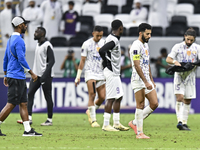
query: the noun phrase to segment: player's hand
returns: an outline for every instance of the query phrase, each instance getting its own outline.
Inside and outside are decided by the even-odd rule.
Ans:
[[[155,82],[152,82],[154,86],[155,89],[156,87],[156,86]]]
[[[178,66],[182,66],[181,65],[178,61],[175,61],[174,65]]]
[[[7,88],[8,86],[7,77],[4,77],[4,84]]]
[[[38,77],[38,76],[33,73],[31,76],[31,77],[33,80],[33,82],[37,81]]]
[[[148,90],[151,90],[153,88],[152,85],[148,82],[146,82],[145,85]]]
[[[75,85],[77,88],[77,86],[80,82],[80,78],[76,78],[75,81]]]

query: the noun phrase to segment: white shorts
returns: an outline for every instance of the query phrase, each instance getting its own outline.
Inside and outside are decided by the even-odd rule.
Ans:
[[[122,86],[121,80],[119,76],[120,75],[116,75],[111,71],[107,68],[105,68],[104,71],[104,75],[106,79],[106,98],[109,99],[117,99],[123,96],[124,94]]]
[[[150,81],[152,80],[148,80],[148,81],[152,86],[153,88],[150,90],[147,89],[143,81],[141,80],[134,80],[132,81],[131,79],[131,84],[133,91],[134,89],[134,93],[135,93],[141,90],[141,89],[145,89],[145,95],[149,93],[155,89],[155,88],[152,82]]]
[[[101,85],[105,84],[105,79],[104,75],[97,75],[87,72],[85,72],[85,81],[87,84],[87,81],[92,80],[92,79],[100,82],[97,83],[96,81],[96,88],[100,87]]]
[[[194,77],[190,77],[190,80],[185,80],[181,79],[181,77],[177,74],[175,72],[174,81],[174,94],[180,94],[184,95],[184,99],[195,99],[196,97],[196,78]]]

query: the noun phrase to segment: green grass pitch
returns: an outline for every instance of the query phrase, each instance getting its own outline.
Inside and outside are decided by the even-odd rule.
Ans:
[[[176,127],[177,122],[175,114],[153,114],[148,117],[144,122],[144,133],[150,137],[150,139],[136,139],[134,131],[131,128],[129,131],[111,132],[106,132],[101,130],[101,128],[92,128],[88,122],[86,114],[55,113],[53,119],[53,126],[40,126],[40,124],[46,120],[46,114],[42,114],[36,113],[33,114],[33,123],[32,127],[39,133],[43,133],[43,137],[22,137],[24,130],[23,125],[17,124],[16,120],[20,119],[19,113],[12,113],[1,126],[2,133],[7,134],[7,137],[0,137],[0,150],[5,150],[9,149],[16,150],[61,150],[65,149],[80,150],[86,149],[101,150],[124,150],[128,149],[130,150],[135,149],[160,150],[158,149],[176,150],[180,149],[195,150],[200,149],[200,114],[190,115],[189,116],[188,124],[192,131],[179,131]],[[127,126],[129,121],[134,118],[134,114],[121,114],[120,118],[122,124]],[[97,120],[102,127],[103,121],[103,114],[97,114]],[[111,118],[111,125],[112,123],[112,116]]]

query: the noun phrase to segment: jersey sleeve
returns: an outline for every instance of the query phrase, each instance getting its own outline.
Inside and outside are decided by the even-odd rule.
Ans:
[[[88,47],[87,45],[89,45],[85,42],[84,42],[81,48],[81,56],[87,57]]]
[[[176,45],[178,44],[174,45],[171,51],[168,55],[168,57],[171,57],[172,59],[176,59],[175,58],[177,54],[178,45]]]
[[[200,45],[197,45],[197,52],[198,60],[200,60]]]
[[[141,52],[139,45],[136,44],[138,43],[133,43],[130,50],[130,56],[133,58],[130,58],[134,61],[135,60],[140,60]]]

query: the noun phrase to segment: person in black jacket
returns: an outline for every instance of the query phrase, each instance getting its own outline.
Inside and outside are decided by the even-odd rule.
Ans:
[[[38,80],[35,82],[34,83],[32,79],[30,82],[30,84],[28,94],[28,111],[30,124],[32,124],[32,110],[35,92],[39,89],[40,86],[42,86],[45,98],[47,102],[48,117],[46,121],[40,125],[45,126],[53,125],[52,124],[53,109],[52,90],[52,81],[54,73],[52,68],[55,62],[53,47],[49,41],[46,41],[45,34],[46,36],[46,30],[42,27],[38,27],[35,32],[34,37],[35,40],[38,40],[38,43],[36,47],[35,54],[33,69],[35,73],[38,77]],[[21,119],[16,122],[21,123]]]

